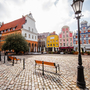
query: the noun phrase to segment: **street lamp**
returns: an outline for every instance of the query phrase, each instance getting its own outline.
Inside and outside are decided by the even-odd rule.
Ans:
[[[1,44],[1,37],[2,35],[0,30],[0,32],[0,44]],[[1,60],[1,49],[0,51],[0,62]],[[0,46],[1,46],[1,45],[0,45]]]
[[[78,61],[77,74],[77,86],[80,88],[85,89],[86,88],[86,84],[84,78],[84,70],[83,72],[84,67],[82,65],[82,61],[80,49],[80,33],[79,20],[81,16],[81,13],[82,7],[84,0],[73,0],[73,4],[71,5],[75,13],[75,16],[78,22],[78,48],[79,52],[78,57]]]

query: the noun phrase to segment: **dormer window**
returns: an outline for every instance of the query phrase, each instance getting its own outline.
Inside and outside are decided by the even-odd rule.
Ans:
[[[0,32],[3,33],[3,31]]]
[[[15,27],[12,29],[15,30]]]
[[[10,29],[7,30],[10,31]]]
[[[3,31],[6,32],[6,30]]]

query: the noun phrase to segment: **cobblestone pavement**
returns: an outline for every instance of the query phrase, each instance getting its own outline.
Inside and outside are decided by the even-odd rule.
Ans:
[[[24,58],[25,58],[25,68],[23,71],[23,60],[21,60],[21,62],[18,61],[16,65],[16,62],[13,67],[12,64],[12,62],[10,61],[8,62],[7,60],[3,65],[3,58],[4,58],[2,55],[2,61],[0,63],[0,90],[80,90],[76,85],[77,72],[78,60],[78,56],[76,55],[68,55],[52,54],[46,54],[42,55],[31,55],[15,56],[22,59]],[[41,66],[37,66],[36,74],[35,71],[35,64],[34,60],[40,60],[52,62],[56,62],[55,63],[60,65],[60,72],[58,71],[57,75],[55,72],[55,68],[51,67],[45,67],[45,74],[44,76],[42,75]],[[87,56],[83,55],[82,58],[84,68],[84,72],[86,84],[87,88],[90,89],[90,56]]]

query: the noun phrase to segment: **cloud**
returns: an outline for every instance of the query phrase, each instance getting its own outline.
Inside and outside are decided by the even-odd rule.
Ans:
[[[73,30],[77,28],[76,25],[76,19],[72,19],[74,18],[74,12],[71,6],[71,1],[73,0],[1,0],[0,3],[0,21],[4,21],[6,23],[17,19],[22,17],[22,15],[25,15],[30,13],[31,12],[36,22],[36,27],[39,33],[42,32],[51,32],[56,31],[56,33],[60,33],[61,29],[64,25],[68,25],[70,28],[70,30]],[[89,18],[90,12],[86,11],[87,12],[83,12],[85,13],[85,17]]]
[[[87,10],[83,12],[82,15],[84,15],[84,18],[90,18],[90,11]]]

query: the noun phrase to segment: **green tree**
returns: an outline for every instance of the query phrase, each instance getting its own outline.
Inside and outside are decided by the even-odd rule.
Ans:
[[[5,42],[2,47],[2,50],[13,50],[17,53],[16,54],[21,51],[25,52],[28,51],[29,47],[28,48],[28,44],[24,37],[20,34],[15,33],[15,34],[8,35],[5,40]]]

